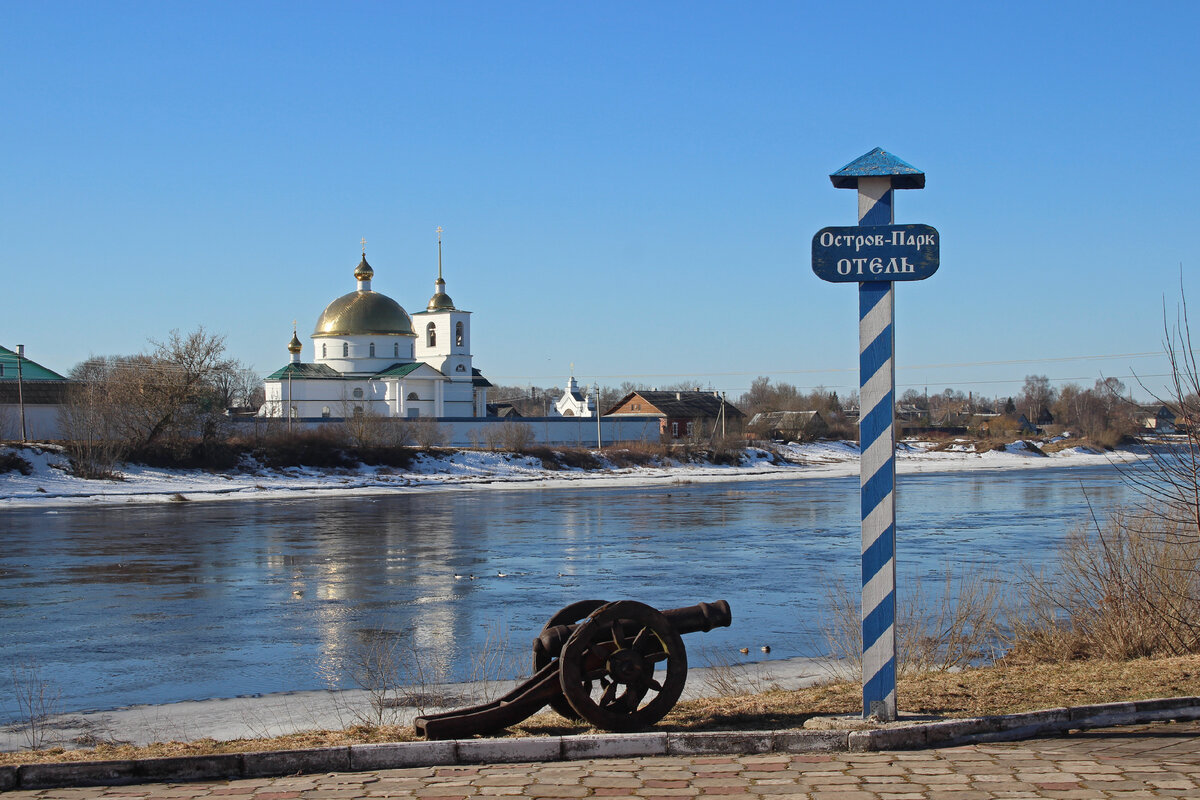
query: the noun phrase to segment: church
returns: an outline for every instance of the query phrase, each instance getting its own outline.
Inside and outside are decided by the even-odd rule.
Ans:
[[[344,418],[363,414],[404,418],[470,418],[486,416],[488,381],[471,365],[470,312],[457,308],[445,289],[441,260],[440,227],[438,275],[434,293],[424,310],[410,316],[397,301],[372,289],[374,270],[366,260],[364,240],[362,259],[354,271],[357,289],[334,300],[322,312],[311,335],[314,360],[305,363],[301,358],[303,347],[294,328],[288,347],[290,362],[265,378],[265,402],[258,415],[301,419]]]

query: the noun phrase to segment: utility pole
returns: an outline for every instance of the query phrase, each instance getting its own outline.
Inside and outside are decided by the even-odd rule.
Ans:
[[[27,442],[27,434],[25,410],[23,399],[23,384],[22,363],[24,351],[24,345],[19,343],[16,347],[18,382],[18,398],[22,444]]]
[[[721,408],[720,412],[721,416],[721,422],[722,438],[726,439],[726,421],[725,416],[726,394],[723,390],[721,393]]]
[[[595,384],[596,400],[595,411],[597,431],[597,448],[598,450],[602,449],[602,439],[600,413],[600,390],[597,382]]]

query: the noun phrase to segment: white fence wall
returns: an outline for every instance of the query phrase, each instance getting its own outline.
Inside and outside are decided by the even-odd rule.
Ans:
[[[25,424],[28,440],[33,441],[57,440],[61,438],[61,429],[59,421],[59,405],[33,404],[26,403],[25,408]],[[15,404],[0,404],[0,440],[20,440],[20,407]]]
[[[535,443],[550,445],[596,447],[598,438],[596,418],[560,417],[538,417],[510,420],[490,418],[441,418],[436,421],[447,436],[446,445],[467,447],[484,445],[488,441],[489,432],[505,425],[523,424],[530,428]],[[623,442],[659,441],[659,418],[654,416],[600,417],[600,442],[605,446]],[[327,425],[340,425],[344,420],[336,418],[303,418],[292,421],[294,430],[315,430]],[[277,430],[287,427],[287,419],[253,418],[236,418],[236,426],[256,426],[264,431],[267,425]]]

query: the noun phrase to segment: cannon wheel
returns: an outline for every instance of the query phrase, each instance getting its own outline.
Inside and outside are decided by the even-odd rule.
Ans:
[[[571,604],[557,611],[547,622],[543,628],[543,633],[550,628],[560,625],[571,625],[576,624],[587,618],[590,614],[608,602],[604,600],[583,600]],[[557,695],[549,701],[549,705],[564,718],[572,720],[582,719],[562,695]],[[533,669],[535,675],[559,654],[543,652],[536,638],[533,650]]]
[[[601,607],[576,629],[563,647],[559,660],[559,672],[564,697],[579,716],[601,729],[622,732],[641,730],[654,724],[669,712],[681,695],[687,676],[686,652],[680,635],[661,612],[647,605],[632,601],[618,601]],[[666,661],[665,675],[660,682],[655,676],[656,663]]]

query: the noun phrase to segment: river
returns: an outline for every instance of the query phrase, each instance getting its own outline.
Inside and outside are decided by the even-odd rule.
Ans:
[[[769,644],[772,658],[822,654],[821,612],[832,579],[855,586],[859,555],[857,477],[720,483],[666,483],[619,488],[473,489],[348,498],[5,511],[0,559],[0,667],[32,665],[41,679],[62,692],[61,708],[70,711],[306,689],[351,688],[352,663],[364,643],[388,634],[445,660],[450,678],[466,678],[474,657],[499,635],[521,652],[554,610],[583,598],[634,599],[665,608],[724,598],[734,609],[733,627],[685,637],[693,665],[704,665],[705,653],[731,654]],[[946,570],[971,570],[1003,582],[1017,574],[1017,564],[1045,564],[1069,530],[1088,519],[1088,501],[1100,511],[1133,498],[1114,469],[1093,467],[903,475],[898,486],[898,570],[902,589],[917,577],[937,583]],[[6,699],[1,717],[17,716]]]

